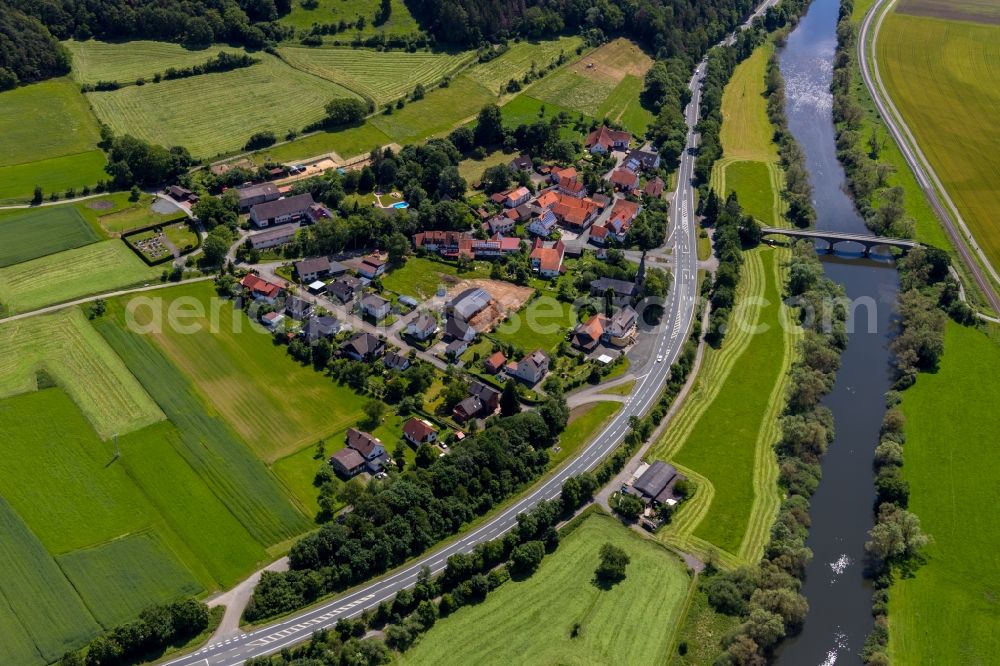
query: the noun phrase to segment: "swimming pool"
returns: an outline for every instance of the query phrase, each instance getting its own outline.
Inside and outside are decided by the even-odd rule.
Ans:
[[[403,209],[408,208],[409,204],[406,202],[399,202],[394,204],[390,207],[398,209]]]

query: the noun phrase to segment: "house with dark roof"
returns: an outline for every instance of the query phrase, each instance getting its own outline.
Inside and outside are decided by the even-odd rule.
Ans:
[[[549,369],[550,359],[543,351],[539,349],[527,355],[515,364],[508,364],[508,373],[533,386],[543,379]]]
[[[331,272],[331,261],[325,257],[317,257],[294,262],[294,270],[300,282],[309,283],[321,278],[329,276]]]
[[[437,440],[438,432],[430,423],[425,420],[413,417],[404,424],[403,431],[404,438],[415,446],[432,443]]]
[[[384,273],[387,262],[386,258],[379,254],[375,253],[364,257],[360,264],[358,274],[369,279],[374,279],[380,276]]]
[[[601,127],[591,132],[588,136],[585,143],[585,148],[593,154],[610,152],[616,150],[626,150],[631,140],[631,134],[628,132],[615,130],[603,125]]]
[[[336,335],[341,329],[341,324],[337,318],[329,316],[312,316],[305,320],[303,327],[302,332],[306,340],[311,343],[315,342],[322,338],[329,339]]]
[[[246,211],[258,204],[274,201],[280,198],[281,194],[277,186],[271,182],[265,182],[258,184],[236,189],[238,205],[241,211]]]
[[[493,414],[499,408],[500,392],[481,382],[473,381],[469,388],[469,396],[461,401],[453,410],[453,417],[461,423],[473,418],[485,417]]]
[[[178,202],[190,202],[194,203],[198,201],[198,197],[192,193],[189,189],[176,185],[171,185],[166,190],[167,194],[173,199]]]
[[[636,149],[632,149],[627,155],[624,161],[625,166],[633,171],[646,170],[651,170],[659,168],[660,164],[660,156],[658,152],[652,150]]]
[[[326,285],[326,290],[328,294],[337,299],[340,303],[345,304],[352,302],[361,286],[361,281],[352,276],[342,276]]]
[[[381,472],[391,461],[382,442],[371,434],[353,428],[349,428],[346,435],[347,448],[356,451],[364,460],[367,471],[373,474]]]
[[[286,198],[257,204],[251,208],[250,217],[252,224],[258,228],[264,228],[304,220],[309,218],[310,210],[315,204],[311,194],[305,193]]]
[[[438,328],[437,320],[430,314],[426,313],[422,313],[408,323],[406,332],[409,336],[420,341],[425,341],[433,337]]]
[[[616,311],[604,326],[603,340],[608,344],[619,347],[627,346],[634,341],[637,329],[638,313],[630,306],[626,306]]]
[[[513,171],[531,171],[533,168],[533,163],[529,154],[525,153],[521,153],[518,157],[514,158],[509,164],[509,168]]]
[[[446,345],[445,352],[446,355],[455,361],[469,348],[469,341],[461,338],[455,338]]]
[[[343,477],[348,478],[352,478],[366,469],[367,462],[363,456],[357,451],[349,447],[345,447],[335,453],[330,457],[329,462],[336,472]]]
[[[673,466],[663,461],[655,461],[631,484],[632,493],[638,496],[648,504],[675,504],[678,498],[674,494],[673,490],[676,483],[685,477],[677,472]]]
[[[389,352],[383,359],[383,365],[388,370],[392,370],[403,371],[409,368],[411,364],[410,359],[396,352]]]
[[[285,301],[285,311],[287,315],[296,320],[301,321],[311,316],[313,312],[313,304],[305,300],[295,296],[289,296]]]
[[[474,339],[477,333],[474,327],[461,317],[458,316],[446,315],[445,333],[446,337],[456,341],[461,341],[468,343]]]
[[[341,350],[346,356],[355,360],[367,362],[380,357],[385,353],[385,343],[377,337],[365,332],[358,332],[342,345]]]
[[[377,321],[380,321],[389,315],[391,308],[391,302],[384,298],[376,294],[368,294],[361,299],[360,306],[363,313]]]
[[[618,305],[629,303],[634,296],[638,294],[638,286],[633,282],[610,278],[599,278],[590,282],[590,294],[593,296],[603,297],[609,289],[612,291],[615,304]]]

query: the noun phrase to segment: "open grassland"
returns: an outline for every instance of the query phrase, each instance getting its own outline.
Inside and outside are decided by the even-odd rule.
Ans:
[[[1000,414],[996,409],[1000,396],[996,378],[1000,373],[1000,351],[995,340],[976,330],[948,322],[945,340],[945,352],[938,372],[919,375],[916,385],[905,392],[902,407],[907,419],[904,476],[910,485],[910,509],[920,517],[923,529],[934,538],[925,551],[926,561],[911,577],[898,576],[890,591],[890,655],[894,664],[960,663],[967,664],[990,664],[1000,652],[1000,635],[996,630],[1000,609],[1000,558],[996,549],[1000,528],[990,507],[995,506],[1000,485],[1000,452],[995,445],[1000,427]]]
[[[896,10],[900,13],[954,20],[961,20],[996,24],[1000,24],[1000,7],[995,0],[902,0],[897,6]]]
[[[663,664],[667,658],[674,629],[691,581],[681,561],[663,547],[627,529],[611,517],[597,514],[586,517],[562,540],[556,552],[545,559],[535,574],[527,580],[508,582],[490,594],[484,603],[463,608],[443,619],[399,660],[402,664],[418,664]],[[630,559],[625,580],[604,591],[592,583],[601,545],[609,541],[625,550]],[[579,636],[571,637],[574,625],[579,624]]]
[[[765,78],[768,62],[774,47],[768,43],[754,50],[751,56],[738,65],[723,94],[722,107],[723,123],[719,134],[725,157],[768,162],[777,160],[777,146],[772,142],[773,130],[767,115]]]
[[[562,113],[568,114],[572,120],[576,120],[582,116],[587,119],[585,115],[562,106],[548,102],[543,102],[522,92],[501,107],[501,113],[505,126],[514,129],[519,125],[533,123],[540,119],[550,119]]]
[[[518,155],[514,153],[509,154],[499,150],[487,155],[484,159],[480,160],[470,158],[464,159],[458,164],[459,173],[467,182],[470,186],[474,183],[479,182],[485,170],[491,167],[504,164],[508,164]]]
[[[604,401],[582,405],[571,411],[569,423],[559,438],[559,452],[550,452],[550,466],[556,466],[566,459],[575,455],[582,445],[591,440],[622,407],[622,403],[615,401]]]
[[[75,154],[15,165],[0,166],[0,201],[8,201],[27,202],[31,200],[36,186],[41,187],[46,196],[51,193],[62,195],[70,188],[75,188],[78,193],[83,186],[92,186],[109,177],[104,170],[107,161],[104,151],[95,149]]]
[[[640,95],[645,84],[641,77],[629,74],[625,76],[608,97],[597,110],[596,117],[601,119],[608,118],[613,122],[621,124],[626,129],[637,134],[643,134],[655,118],[654,114],[642,106],[640,102]]]
[[[167,602],[186,594],[198,594],[203,588],[180,563],[153,531],[133,534],[87,549],[77,551],[57,558],[59,564],[88,607],[103,626],[110,627],[131,619],[151,604]]]
[[[0,268],[65,250],[80,247],[99,240],[99,236],[91,227],[76,208],[61,206],[19,211],[11,215],[0,215]]]
[[[312,9],[306,9],[300,0],[293,0],[291,12],[280,18],[278,22],[302,30],[308,30],[314,24],[338,24],[341,20],[354,23],[360,15],[366,19],[366,25],[361,31],[362,37],[382,33],[389,35],[420,33],[420,27],[410,12],[404,0],[391,0],[391,12],[387,21],[380,25],[374,25],[374,18],[380,6],[380,0],[318,0],[317,6]],[[359,32],[355,27],[345,32],[325,39],[329,40],[333,39],[348,40],[353,39]]]
[[[7,310],[7,314],[27,311],[93,294],[138,284],[155,277],[159,273],[146,265],[119,240],[108,240],[61,252],[0,269],[0,302]]]
[[[14,636],[6,632],[0,644],[0,661],[9,664],[48,664],[56,661],[68,650],[78,647],[98,633],[101,629],[45,548],[6,501],[0,496],[0,602],[0,608],[9,607],[26,636]],[[41,657],[31,659],[24,637],[30,638]],[[13,621],[8,617],[7,625]]]
[[[281,57],[294,68],[338,84],[361,95],[372,99],[379,105],[408,96],[418,83],[428,88],[450,75],[472,59],[474,54],[470,52],[455,55],[422,51],[411,53],[404,51],[376,51],[370,49],[288,47],[280,49]]]
[[[716,179],[716,185],[721,196],[725,198],[732,192],[736,192],[739,201],[745,213],[750,215],[767,226],[782,226],[779,208],[783,203],[778,194],[781,175],[776,163],[744,160],[732,161],[725,160],[725,164],[719,165],[720,177]]]
[[[517,312],[509,315],[507,320],[497,326],[491,336],[504,343],[511,344],[528,353],[540,348],[549,354],[561,341],[565,340],[569,329],[579,323],[572,305],[549,296],[534,299]]]
[[[493,101],[493,95],[484,87],[466,76],[462,75],[451,81],[448,87],[435,89],[429,92],[423,100],[407,105],[401,110],[394,110],[392,114],[380,114],[373,117],[369,122],[387,135],[394,141],[401,144],[414,143],[436,135],[446,133],[456,126],[474,118],[485,104]]]
[[[1000,104],[1000,26],[891,14],[885,20],[877,45],[879,64],[883,79],[894,102],[991,263],[1000,265],[1000,221],[995,213],[1000,207],[1000,190],[995,186],[1000,174],[1000,127],[996,124],[995,110]]]
[[[130,86],[115,91],[87,93],[88,98],[99,118],[119,134],[130,134],[151,142],[168,146],[179,145],[187,147],[195,157],[203,157],[239,150],[253,133],[270,130],[280,137],[290,130],[301,131],[303,127],[323,117],[325,104],[335,97],[357,97],[340,85],[291,68],[277,58],[264,53],[258,53],[261,62],[251,67],[162,82],[154,85]]]
[[[293,507],[274,478],[227,423],[213,413],[197,396],[195,387],[167,358],[147,335],[141,335],[127,327],[123,299],[109,302],[108,315],[97,322],[97,328],[161,408],[180,434],[173,444],[187,463],[255,539],[266,546],[281,542],[302,532],[309,525],[302,514]]]
[[[104,340],[94,330],[78,309],[70,309],[0,325],[0,347],[5,351],[0,356],[0,397],[37,390],[36,373],[42,369],[72,397],[99,435],[106,439],[115,434],[122,435],[163,419],[163,413]]]
[[[368,153],[376,147],[383,147],[392,143],[392,139],[374,125],[367,122],[359,126],[337,131],[323,131],[311,134],[301,139],[285,143],[254,155],[255,161],[262,163],[267,159],[289,163],[331,153],[345,159]]]
[[[318,496],[318,488],[312,484],[317,472],[324,461],[315,457],[316,447],[308,445],[296,453],[276,461],[271,468],[276,476],[300,504],[308,515],[315,515],[319,511]],[[342,442],[331,439],[330,444],[326,451],[327,457],[340,448]],[[390,455],[392,446],[390,445]]]
[[[434,296],[440,285],[448,288],[461,280],[485,278],[489,277],[489,264],[485,262],[473,262],[471,270],[459,274],[456,264],[420,257],[410,257],[403,266],[393,269],[381,278],[384,288],[400,295],[408,295],[424,299]]]
[[[790,314],[780,300],[779,285],[783,284],[782,260],[787,256],[784,250],[760,250],[747,253],[730,328],[720,350],[708,350],[693,391],[660,440],[651,451],[650,458],[674,461],[698,482],[697,494],[661,533],[663,539],[702,551],[710,547],[728,553],[727,563],[750,562],[759,559],[778,500],[776,481],[777,470],[772,447],[778,436],[778,420],[784,399],[788,371],[793,357],[794,337],[786,325]]]
[[[141,78],[151,81],[155,73],[164,73],[170,67],[179,69],[201,64],[214,57],[222,51],[243,53],[243,49],[218,44],[205,49],[191,50],[177,43],[142,40],[113,43],[94,40],[82,41],[69,40],[63,43],[72,54],[73,66],[72,77],[82,84],[94,84],[100,81],[115,81],[123,84],[132,83]]]
[[[218,299],[211,285],[200,283],[164,291],[164,309],[171,303],[186,303],[203,314],[187,318],[186,323],[200,330],[192,331],[168,324],[150,335],[176,366],[189,376],[205,400],[229,421],[262,460],[270,463],[322,438],[356,423],[362,416],[363,398],[349,389],[336,384],[324,375],[294,362],[261,326],[252,324],[243,312],[234,308],[231,301]],[[136,319],[141,326],[150,321],[148,310],[137,310]],[[213,328],[213,306],[216,310]]]
[[[536,42],[524,41],[512,43],[504,54],[487,62],[475,65],[468,73],[470,77],[498,95],[512,78],[519,81],[534,67],[536,70],[557,61],[561,53],[568,59],[576,58],[576,49],[584,44],[580,36],[564,36],[557,39]]]

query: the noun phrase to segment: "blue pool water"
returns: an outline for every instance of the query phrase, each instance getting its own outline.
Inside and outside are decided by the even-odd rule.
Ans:
[[[401,209],[403,209],[408,208],[409,204],[406,202],[400,202],[392,205],[392,208]]]

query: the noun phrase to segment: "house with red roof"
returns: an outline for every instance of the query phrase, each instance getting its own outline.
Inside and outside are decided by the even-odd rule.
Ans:
[[[612,129],[603,125],[589,134],[585,143],[586,149],[593,154],[603,154],[615,150],[627,150],[631,139],[631,133]]]
[[[635,172],[625,168],[618,168],[610,173],[608,179],[617,189],[623,192],[629,192],[639,187],[639,177]]]
[[[531,265],[533,269],[537,270],[540,277],[551,278],[556,277],[561,273],[563,260],[565,252],[565,244],[560,240],[550,245],[546,245],[540,238],[536,238],[532,248],[530,259]]]
[[[261,300],[273,305],[278,297],[282,292],[282,287],[276,284],[266,281],[251,273],[246,275],[241,279],[240,284],[255,300]]]
[[[662,178],[658,176],[647,182],[646,186],[643,189],[643,195],[652,198],[660,198],[665,188],[665,184]]]
[[[410,442],[416,446],[433,443],[437,438],[438,432],[431,424],[424,420],[416,418],[411,418],[404,424],[403,433],[404,437]]]
[[[498,350],[484,360],[484,370],[490,374],[497,374],[503,368],[507,361],[507,359],[503,352]]]

